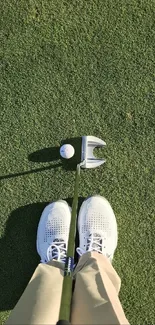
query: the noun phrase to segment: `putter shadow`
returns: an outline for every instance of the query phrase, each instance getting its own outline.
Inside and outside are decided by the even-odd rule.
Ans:
[[[45,167],[38,168],[23,172],[16,173],[12,173],[0,176],[0,181],[6,179],[14,178],[17,177],[31,174],[40,172],[56,168],[62,166],[62,165],[63,164],[59,163],[55,165],[52,165]]]
[[[0,258],[1,262],[0,271],[1,286],[0,295],[0,311],[3,311],[13,309],[23,292],[40,260],[40,258],[36,250],[36,239],[37,229],[41,214],[46,205],[50,202],[39,202],[20,207],[12,212],[9,217],[7,222],[4,236],[0,239]],[[79,196],[78,205],[78,212],[81,205],[85,198]],[[76,232],[75,248],[79,245],[78,232]],[[73,198],[64,198],[71,207],[72,205]],[[75,253],[75,263],[78,259],[77,253]]]

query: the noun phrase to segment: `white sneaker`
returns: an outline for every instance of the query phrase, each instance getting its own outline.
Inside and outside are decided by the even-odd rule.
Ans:
[[[106,256],[111,262],[113,257],[115,249],[116,249],[118,236],[117,235],[117,225],[115,216],[113,211],[108,201],[104,197],[98,196],[92,196],[85,200],[82,205],[79,212],[78,223],[79,236],[80,244],[78,249],[77,247],[77,252],[81,257],[85,252],[90,251],[96,251]]]
[[[65,262],[66,255],[68,243],[69,232],[71,217],[71,209],[66,201],[60,200],[61,201],[54,202],[45,207],[41,216],[40,221],[38,226],[37,237],[37,251],[41,258],[41,263],[46,263],[53,259],[58,261]]]

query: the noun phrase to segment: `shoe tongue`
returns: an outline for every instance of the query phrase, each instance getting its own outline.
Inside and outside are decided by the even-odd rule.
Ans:
[[[93,233],[88,236],[90,237],[91,236],[97,238],[101,238],[101,235],[98,233]]]
[[[64,239],[60,238],[57,238],[52,241],[57,243],[60,242],[62,242],[60,243],[64,242]]]

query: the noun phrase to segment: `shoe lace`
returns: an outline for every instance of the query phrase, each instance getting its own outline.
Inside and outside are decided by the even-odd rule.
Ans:
[[[45,262],[46,263],[53,259],[65,263],[66,256],[67,250],[65,241],[62,239],[56,239],[52,242],[51,246],[50,244],[47,250],[47,257],[45,261],[41,261],[41,262]]]
[[[102,253],[102,238],[100,234],[96,233],[91,233],[93,234],[90,234],[88,238],[86,238],[87,241],[86,250],[83,249],[79,247],[77,248],[77,252],[81,257],[87,250],[87,252],[90,251],[95,251],[101,253]]]

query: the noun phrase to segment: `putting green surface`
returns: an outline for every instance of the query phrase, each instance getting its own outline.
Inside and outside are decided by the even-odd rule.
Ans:
[[[111,0],[107,1],[99,0],[73,0],[29,1],[1,0],[1,47],[0,51],[1,105],[0,111],[1,135],[1,176],[0,180],[1,192],[0,217],[0,280],[1,284],[0,297],[0,317],[2,325],[8,316],[10,310],[14,307],[30,278],[39,260],[35,249],[36,231],[41,212],[47,203],[62,198],[70,200],[73,196],[75,172],[62,167],[57,148],[64,139],[86,135],[96,135],[108,143],[103,155],[107,160],[106,164],[99,168],[81,172],[79,194],[82,198],[97,193],[106,197],[111,203],[117,218],[119,234],[118,248],[114,260],[114,265],[122,280],[122,286],[120,296],[126,315],[131,324],[155,324],[155,315],[154,311],[155,295],[154,267],[155,263],[155,210],[154,198],[155,188],[154,165],[155,139],[155,75],[154,71],[155,65],[154,51],[155,43],[154,16],[155,4],[153,0],[139,1]]]

